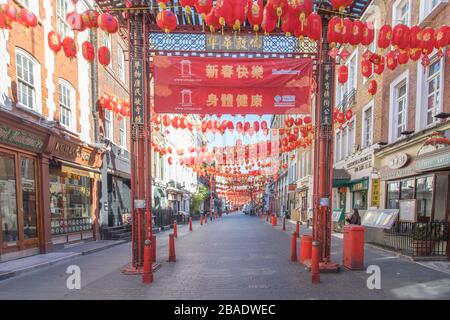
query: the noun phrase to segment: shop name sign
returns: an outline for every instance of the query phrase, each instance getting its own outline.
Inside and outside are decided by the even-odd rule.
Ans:
[[[447,149],[447,152],[439,155],[437,155],[431,158],[416,160],[416,169],[419,171],[424,171],[433,169],[449,167],[450,165],[450,151],[449,153]]]
[[[372,156],[372,154],[369,154],[365,156],[355,160],[347,164],[347,169],[354,169],[355,172],[358,172],[368,168],[371,166]]]
[[[247,35],[238,35],[234,36],[228,35],[224,35],[208,34],[206,37],[206,45],[207,51],[216,51],[223,52],[221,51],[232,52],[262,52],[264,47],[264,37],[259,36]]]
[[[82,161],[87,163],[89,162],[91,158],[91,154],[90,153],[85,151],[81,146],[76,146],[64,143],[58,142],[57,142],[55,147],[55,151],[59,153],[65,157],[72,158],[78,158]]]
[[[37,152],[42,152],[44,145],[44,139],[20,130],[11,128],[0,123],[0,141],[11,145],[18,146],[30,150]]]

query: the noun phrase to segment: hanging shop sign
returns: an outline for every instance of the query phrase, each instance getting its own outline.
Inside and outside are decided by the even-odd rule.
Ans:
[[[379,207],[380,205],[380,179],[372,179],[371,199],[371,207]]]
[[[361,222],[363,226],[376,228],[387,229],[391,229],[394,223],[397,221],[399,210],[395,209],[384,209],[380,210],[370,209],[366,211],[366,212]]]
[[[312,77],[312,60],[307,58],[297,59],[266,59],[230,58],[174,57],[158,56],[154,58],[155,88],[155,113],[191,113],[214,114],[283,114],[287,113],[304,114],[310,114],[310,97]]]
[[[260,36],[248,35],[233,35],[207,34],[206,37],[206,51],[219,52],[262,52],[264,48],[264,37]]]
[[[12,128],[4,124],[0,124],[0,142],[14,146],[20,147],[27,150],[37,152],[42,152],[44,147],[45,142],[43,138],[37,136],[27,132],[21,130],[17,128]]]
[[[368,190],[368,180],[362,180],[362,181],[355,183],[350,186],[350,192],[363,191]]]
[[[392,169],[399,169],[404,167],[407,163],[409,159],[410,158],[408,154],[404,153],[397,153],[397,154],[389,158],[388,163],[388,167]]]
[[[144,72],[143,68],[144,64],[143,60],[133,59],[131,62],[132,69],[131,72],[131,88],[132,116],[132,123],[135,124],[140,125],[144,124]]]
[[[322,69],[322,76],[323,74],[321,89],[321,100],[322,98],[321,107],[321,125],[331,125],[333,120],[332,118],[333,98],[332,90],[333,86],[333,67],[332,63],[323,63],[321,67]]]

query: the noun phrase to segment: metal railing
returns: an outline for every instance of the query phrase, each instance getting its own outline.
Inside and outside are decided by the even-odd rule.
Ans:
[[[384,230],[383,243],[376,243],[378,244],[392,249],[406,255],[414,257],[444,257],[449,255],[449,236],[450,222],[430,222],[424,223],[398,222],[389,230]]]
[[[354,105],[356,102],[356,89],[352,89],[352,90],[346,93],[339,102],[339,104],[337,104],[337,108],[341,110],[345,110],[349,107]]]

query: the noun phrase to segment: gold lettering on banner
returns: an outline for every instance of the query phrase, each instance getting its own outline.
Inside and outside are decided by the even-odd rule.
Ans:
[[[263,98],[262,95],[252,95],[251,100],[251,107],[262,107],[263,102]]]
[[[219,100],[216,94],[210,94],[208,95],[207,106],[210,107],[217,107],[218,101]]]
[[[252,69],[251,74],[252,78],[258,79],[262,79],[263,78],[264,68],[260,65],[256,66],[252,66]]]
[[[223,40],[223,47],[229,50],[230,49],[231,49],[233,45],[232,38],[229,36],[225,36]]]
[[[211,79],[212,78],[218,78],[218,65],[207,65],[206,68],[206,76]]]
[[[222,94],[221,97],[221,101],[222,107],[233,107],[233,95],[231,94]]]
[[[234,69],[233,66],[228,65],[224,65],[221,70],[222,76],[225,78],[230,78],[232,77],[234,73]]]
[[[216,36],[212,35],[208,37],[208,44],[212,50],[216,49],[217,44],[218,46],[218,41]]]
[[[239,36],[236,39],[236,49],[239,50],[247,50],[247,39],[243,37]]]
[[[244,94],[241,94],[236,97],[237,107],[248,107],[248,95]]]
[[[238,78],[240,79],[244,78],[248,78],[248,76],[249,72],[247,67],[243,65],[239,65],[237,68]]]

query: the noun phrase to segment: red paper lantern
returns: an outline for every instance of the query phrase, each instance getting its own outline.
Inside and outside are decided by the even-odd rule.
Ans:
[[[389,25],[383,25],[380,29],[378,39],[378,47],[382,49],[385,49],[389,47],[391,43],[392,39],[392,27]]]
[[[81,15],[84,25],[88,28],[98,28],[98,20],[100,13],[95,10],[87,10]]]
[[[332,47],[334,47],[339,43],[343,43],[343,25],[340,18],[338,16],[334,16],[329,22],[328,27],[328,31],[327,38],[328,36],[328,41]]]
[[[409,51],[404,50],[400,50],[397,57],[398,63],[401,65],[407,64],[409,60]]]
[[[378,74],[378,75],[382,74],[385,68],[385,58],[381,56],[380,57],[380,63],[378,64],[374,64],[374,73]]]
[[[302,118],[297,118],[295,121],[295,125],[298,126],[302,126],[303,125],[303,121]]]
[[[174,129],[178,129],[179,127],[179,118],[178,116],[174,116],[172,120],[172,126]]]
[[[450,44],[450,27],[448,26],[441,26],[437,31],[435,34],[435,45],[436,49],[440,50]]]
[[[322,35],[322,20],[320,15],[316,13],[312,13],[308,16],[307,21],[307,36],[312,40],[317,41],[321,39]]]
[[[38,23],[38,20],[36,16],[32,11],[26,9],[22,9],[21,8],[19,18],[20,16],[20,22],[27,27],[36,27]]]
[[[264,9],[263,14],[263,19],[261,23],[261,27],[264,31],[267,35],[268,34],[273,31],[276,27],[277,22],[268,12],[268,10],[267,5]]]
[[[422,54],[422,53],[421,49],[417,48],[411,48],[409,51],[409,55],[411,60],[416,61],[417,61],[421,58]]]
[[[104,31],[108,33],[112,34],[117,32],[119,28],[119,23],[117,19],[115,17],[108,13],[103,13],[99,15],[97,22],[98,26]]]
[[[295,26],[299,24],[299,23],[296,16],[294,11],[290,10],[287,14],[282,17],[281,22],[281,27],[282,31],[287,35],[285,36],[291,36],[293,33],[299,29]],[[306,31],[305,29],[305,33],[306,35]]]
[[[343,23],[342,34],[342,44],[346,44],[350,42],[350,38],[352,33],[353,27],[353,22],[351,19],[347,18],[344,19],[340,21]]]
[[[13,22],[18,20],[18,14],[17,10],[15,6],[11,4],[4,4],[3,8],[6,18]]]
[[[75,58],[77,54],[77,49],[75,41],[73,38],[67,36],[63,39],[62,44],[63,50],[67,58]]]
[[[102,109],[106,109],[109,108],[109,104],[110,96],[108,94],[104,94],[99,100],[99,105]]]
[[[433,50],[435,46],[435,38],[434,33],[435,35],[434,29],[430,27],[427,27],[422,30],[421,38],[422,36],[421,46],[420,46],[424,54],[426,55],[430,54]]]
[[[368,88],[368,93],[372,95],[373,97],[376,94],[377,90],[377,84],[376,80],[373,79],[369,81]]]
[[[371,77],[372,75],[373,70],[371,62],[365,59],[364,58],[361,62],[361,71],[363,76],[367,78]]]
[[[88,41],[85,41],[82,45],[82,54],[85,60],[90,61],[90,62],[94,60],[95,56],[95,53],[93,45]]]
[[[216,8],[213,8],[205,17],[205,23],[209,28],[212,33],[221,28],[221,26],[219,22],[219,19],[216,13]]]
[[[177,20],[175,15],[172,11],[168,10],[164,10],[159,12],[156,18],[156,22],[159,28],[165,32],[168,33],[176,29],[177,24]]]
[[[337,117],[337,121],[341,124],[345,123],[345,116],[343,112],[339,112],[338,116]]]
[[[173,163],[173,159],[170,157],[169,156],[167,160],[169,165],[172,165]]]
[[[115,96],[110,96],[110,98],[108,102],[109,107],[107,109],[112,111],[116,113],[119,108],[119,99]]]
[[[179,4],[185,9],[186,14],[188,17],[190,16],[192,12],[192,8],[193,8],[195,4],[195,0],[179,0]]]
[[[313,1],[311,0],[292,0],[289,4],[289,10],[294,12],[296,20],[299,21],[300,33],[304,34],[303,33],[307,26],[307,18],[312,14],[313,8]]]
[[[67,13],[66,18],[67,23],[68,23],[71,28],[72,29],[78,31],[83,31],[86,29],[86,25],[85,25],[83,20],[82,15],[74,11],[75,12],[71,12]]]
[[[103,46],[98,49],[98,57],[99,63],[105,66],[109,65],[111,61],[111,57],[110,50],[105,46]]]
[[[201,14],[203,20],[204,18],[205,20],[206,15],[210,13],[212,8],[212,0],[195,0],[195,1],[194,5],[197,12]]]
[[[414,26],[410,29],[409,38],[409,47],[412,48],[419,48],[421,47],[422,35],[422,27],[421,29],[418,25]]]
[[[345,114],[345,117],[347,121],[350,121],[352,119],[353,115],[353,113],[351,109],[348,109]]]
[[[162,122],[164,127],[166,127],[170,126],[171,122],[171,119],[169,115],[164,115],[163,118]]]
[[[234,1],[226,0],[217,0],[215,8],[216,8],[216,12],[219,18],[219,23],[220,23],[222,27],[226,24],[230,26],[231,27],[233,27],[235,21],[234,18],[233,7]]]
[[[393,29],[392,40],[392,44],[397,47],[403,50],[407,49],[409,47],[410,43],[410,28],[403,24],[397,24]]]
[[[50,31],[48,34],[48,44],[50,49],[55,52],[59,52],[61,50],[62,46],[61,39],[59,35],[59,34],[54,31]]]
[[[243,25],[247,18],[248,8],[248,1],[246,0],[235,0],[234,4],[233,15],[234,20],[233,29],[236,30],[240,30],[241,26]]]
[[[306,124],[310,124],[312,121],[311,117],[310,116],[306,116],[303,118],[303,122]]]
[[[363,32],[365,27],[364,23],[359,20],[355,20],[353,23],[353,25],[349,41],[350,44],[354,46],[360,44],[362,40]]]
[[[374,40],[375,35],[375,31],[373,23],[369,22],[366,22],[364,26],[362,35],[361,44],[365,46],[368,46],[372,44]]]
[[[395,51],[390,51],[386,56],[386,62],[387,66],[390,70],[394,70],[397,67],[398,63],[397,56]]]
[[[271,16],[272,18],[276,18],[280,19],[280,18],[285,16],[288,12],[288,1],[286,0],[268,0],[266,6],[267,9],[268,7],[268,12]]]
[[[263,19],[263,15],[264,7],[262,0],[258,0],[255,2],[251,2],[253,1],[249,0],[248,20],[253,29],[253,31],[257,32],[258,31]]]
[[[341,85],[346,83],[348,80],[348,67],[344,65],[343,65],[339,67],[338,72],[338,81]]]
[[[335,10],[339,10],[341,13],[344,12],[346,7],[350,6],[353,2],[353,0],[330,0],[330,1],[332,5]]]

